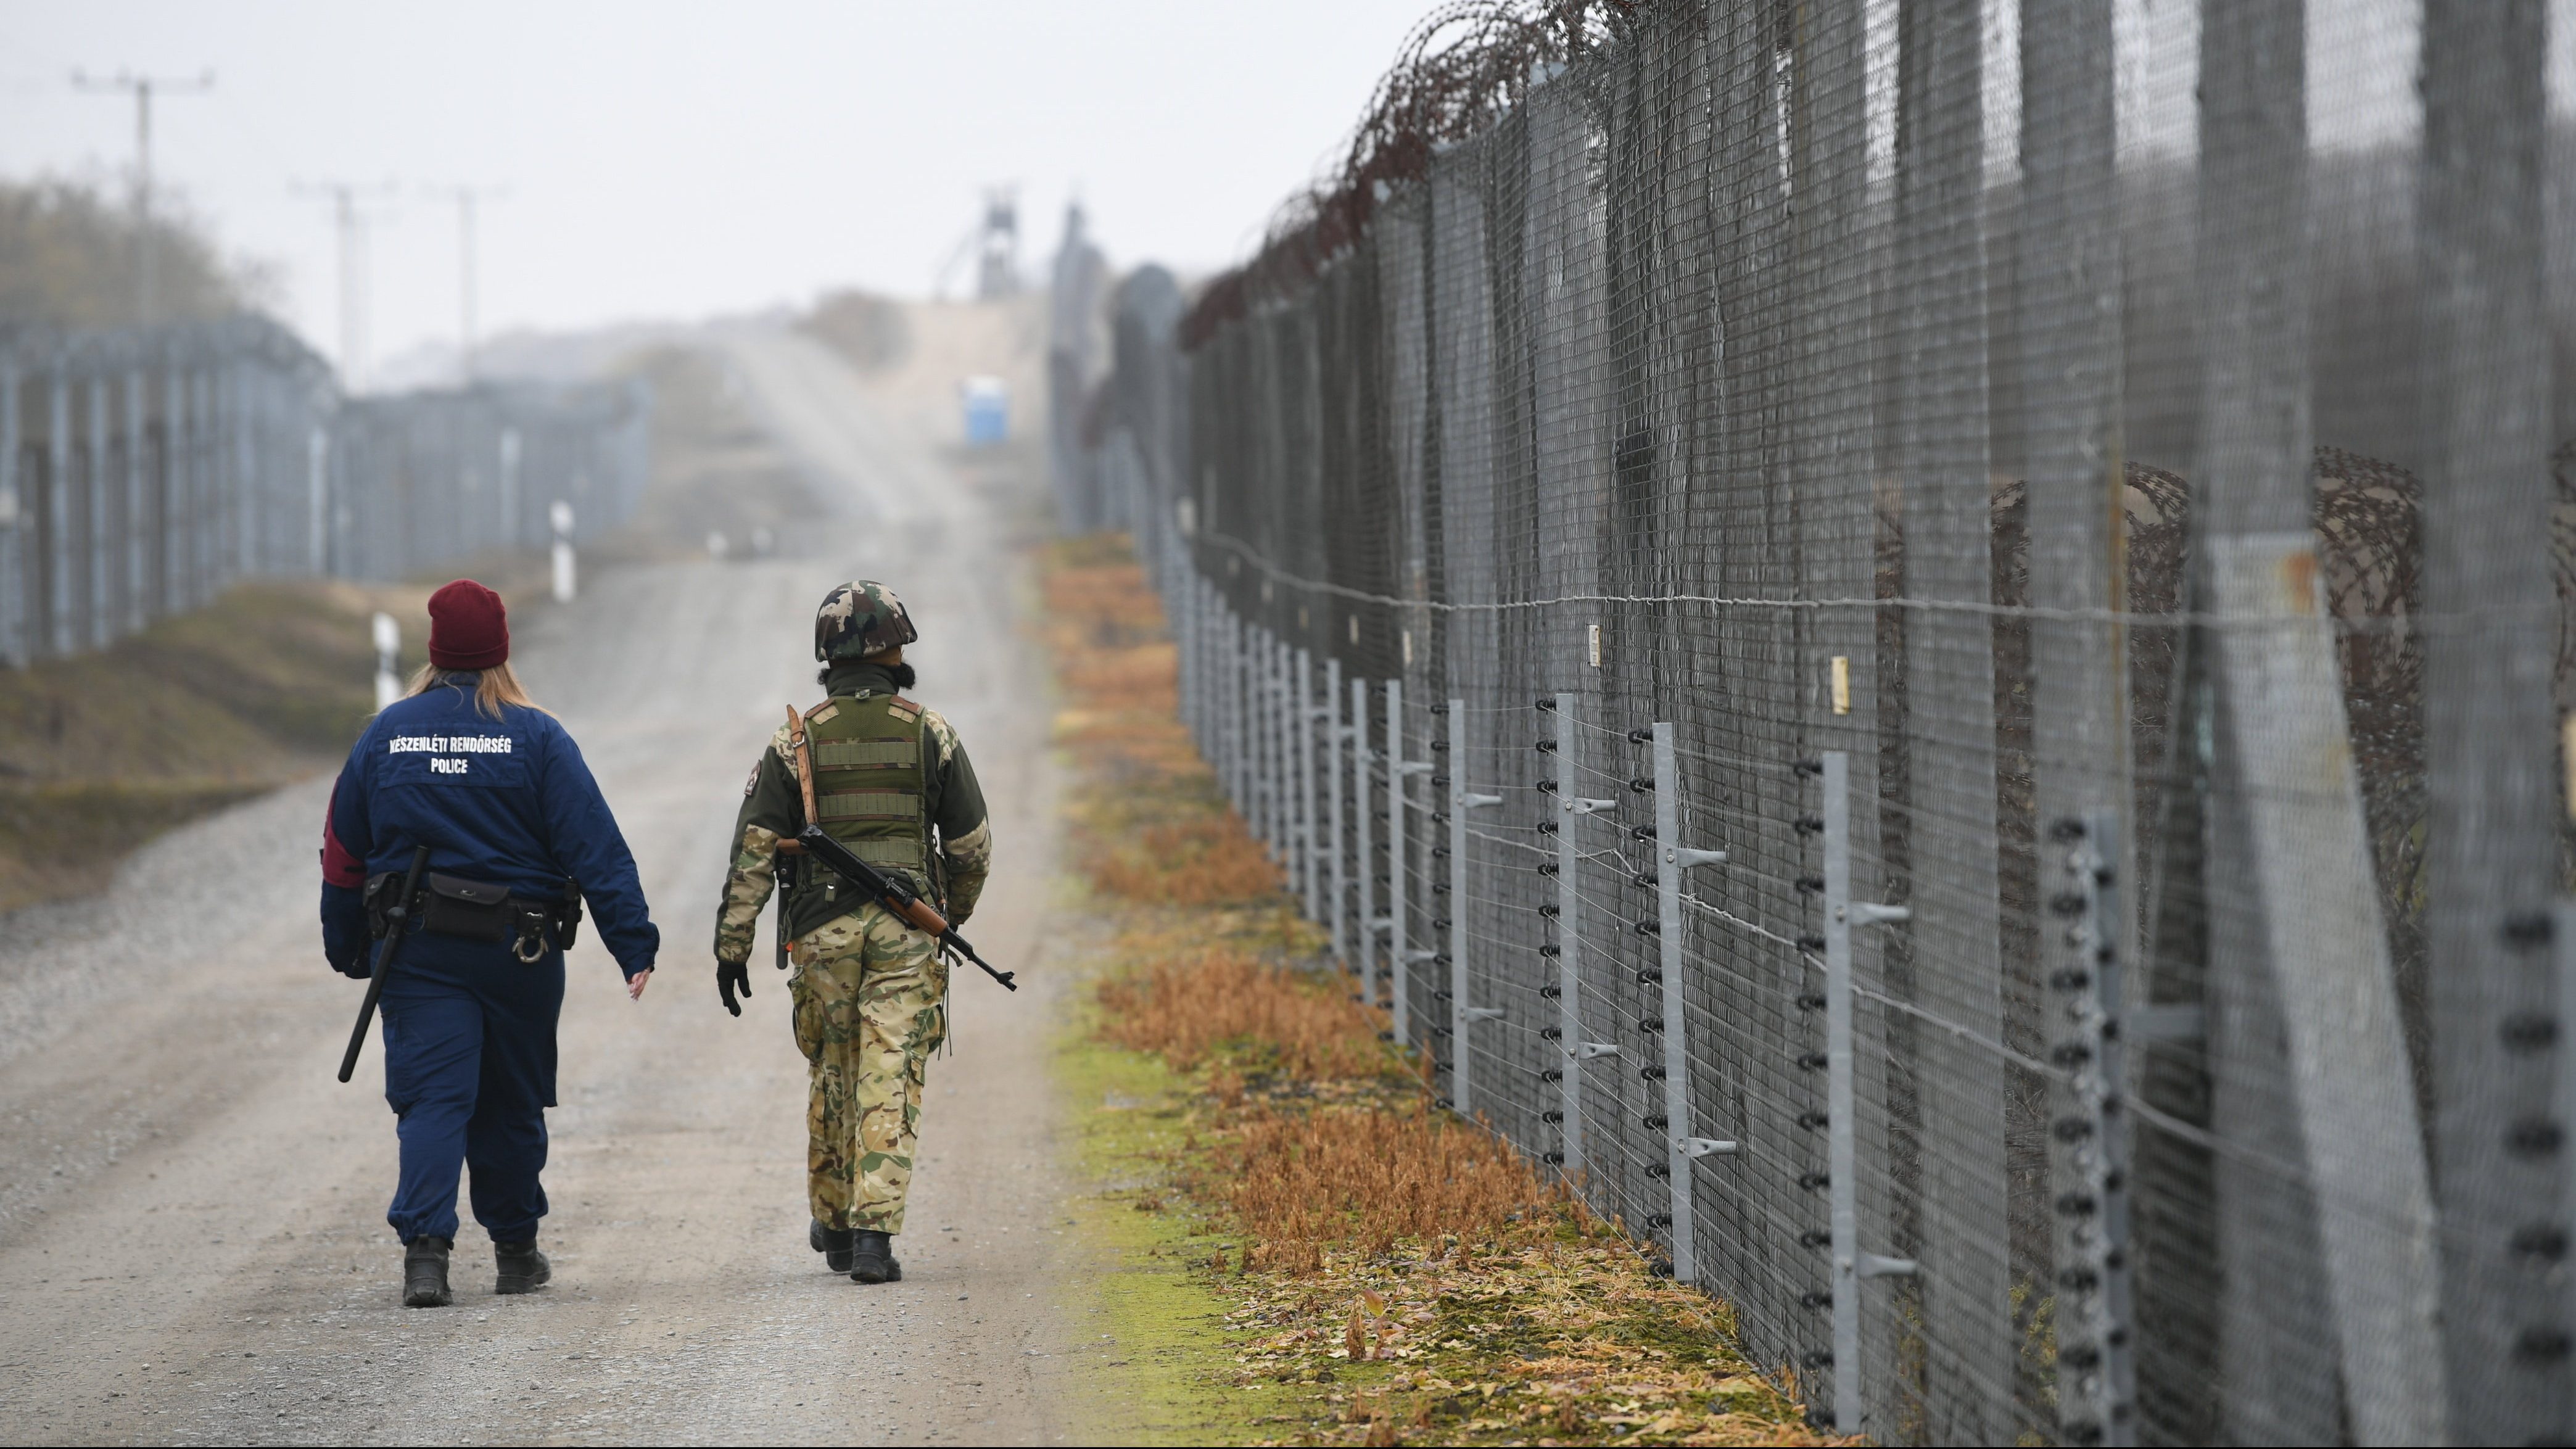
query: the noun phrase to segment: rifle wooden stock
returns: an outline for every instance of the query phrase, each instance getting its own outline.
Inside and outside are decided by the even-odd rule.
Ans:
[[[983,959],[936,909],[907,888],[884,875],[815,825],[808,824],[799,835],[803,853],[820,861],[857,889],[916,928],[934,936],[945,950],[953,951],[974,963],[1007,989],[1017,991],[1013,973],[999,971]]]

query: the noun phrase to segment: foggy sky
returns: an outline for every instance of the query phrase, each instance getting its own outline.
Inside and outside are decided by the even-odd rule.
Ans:
[[[277,265],[286,317],[327,353],[339,340],[335,235],[324,202],[294,194],[292,183],[339,178],[394,186],[371,233],[372,360],[454,340],[459,324],[456,214],[427,188],[465,181],[510,189],[481,212],[481,333],[700,316],[804,303],[829,286],[921,296],[973,222],[986,184],[1020,182],[1023,269],[1035,276],[1057,241],[1066,196],[1078,191],[1115,263],[1152,259],[1203,272],[1241,258],[1276,207],[1342,139],[1426,0],[1072,0],[891,4],[780,0],[454,0],[398,8],[381,0],[0,0],[0,176],[75,175],[123,186],[133,151],[131,103],[71,90],[72,69],[218,73],[213,94],[167,99],[156,115],[156,169],[237,251]],[[2310,6],[2310,123],[2320,144],[2380,140],[2412,118],[2413,8],[2399,0],[2320,0]],[[2188,149],[2197,0],[2120,0],[2124,144]],[[1990,158],[2000,173],[2013,165],[2013,0],[1986,0]],[[2576,0],[2550,0],[2553,107],[2576,91]],[[1873,126],[1882,153],[1893,145],[1893,64],[1873,67]],[[1870,0],[1873,56],[1892,57],[1894,0]]]
[[[7,0],[0,12],[0,176],[83,175],[124,187],[134,145],[131,102],[72,92],[70,71],[218,72],[215,91],[156,104],[155,167],[236,250],[279,264],[288,319],[327,353],[338,343],[335,236],[325,202],[295,196],[291,183],[327,179],[397,183],[388,216],[373,229],[371,356],[379,362],[423,342],[451,343],[458,329],[456,213],[424,188],[463,181],[509,187],[481,216],[481,331],[687,317],[804,302],[832,285],[924,296],[993,182],[1021,182],[1023,265],[1034,275],[1056,243],[1067,193],[1077,188],[1111,257],[1212,269],[1241,255],[1271,212],[1347,131],[1420,8],[1414,0],[1298,0],[1293,5],[1132,0],[1115,3],[725,3],[444,0],[436,5],[212,0]]]

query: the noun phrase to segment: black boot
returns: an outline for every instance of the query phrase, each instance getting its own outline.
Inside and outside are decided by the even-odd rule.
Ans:
[[[550,1263],[533,1238],[523,1243],[495,1243],[497,1273],[494,1292],[503,1295],[530,1293],[546,1284],[551,1278]]]
[[[901,1281],[902,1274],[900,1262],[894,1257],[890,1235],[884,1232],[869,1230],[854,1230],[850,1274],[854,1281],[870,1284]]]
[[[810,1220],[809,1243],[813,1250],[824,1255],[829,1269],[835,1273],[845,1273],[851,1271],[853,1260],[853,1230],[828,1228],[816,1220]]]
[[[404,1269],[404,1306],[415,1308],[451,1305],[452,1301],[448,1278],[451,1241],[445,1237],[420,1236],[406,1246]]]

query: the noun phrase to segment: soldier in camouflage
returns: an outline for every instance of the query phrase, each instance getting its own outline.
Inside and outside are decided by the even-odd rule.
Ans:
[[[867,1284],[901,1279],[891,1240],[902,1228],[928,1057],[946,1036],[947,964],[926,936],[803,856],[779,850],[804,826],[806,792],[789,728],[779,729],[746,783],[715,939],[720,996],[738,1017],[759,913],[776,883],[781,885],[782,968],[790,963],[794,1036],[809,1063],[809,1241],[831,1267]],[[883,584],[861,580],[835,588],[816,614],[816,653],[828,698],[804,716],[812,796],[821,826],[881,871],[905,877],[956,924],[970,917],[990,870],[991,838],[986,806],[965,750],[945,718],[899,693],[915,682],[902,648],[919,637],[900,600]]]

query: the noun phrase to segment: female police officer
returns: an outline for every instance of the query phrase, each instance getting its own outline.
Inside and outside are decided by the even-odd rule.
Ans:
[[[548,1151],[543,1110],[555,1104],[556,1024],[565,984],[562,948],[570,944],[584,898],[634,997],[642,996],[659,946],[631,855],[578,748],[560,723],[530,702],[509,670],[506,614],[498,594],[462,579],[431,596],[430,666],[363,732],[335,786],[323,843],[322,925],[330,963],[352,977],[368,975],[370,923],[380,926],[418,846],[429,848],[428,871],[387,971],[382,1000],[387,1099],[397,1115],[401,1174],[387,1218],[405,1245],[405,1304],[415,1307],[446,1305],[460,1166],[471,1166],[471,1209],[495,1242],[498,1294],[532,1292],[551,1276],[535,1235],[547,1203],[538,1179]]]

